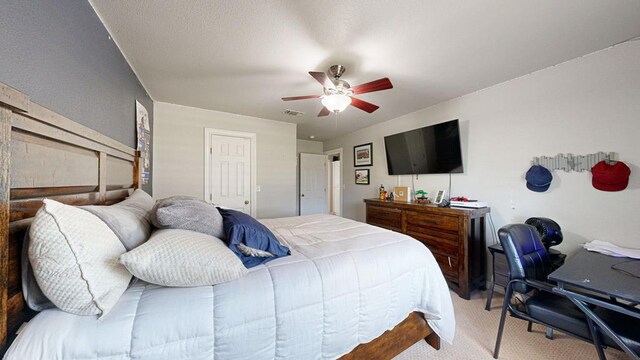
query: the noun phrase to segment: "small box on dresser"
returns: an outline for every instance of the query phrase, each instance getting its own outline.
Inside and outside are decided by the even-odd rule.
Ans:
[[[489,208],[472,209],[448,208],[443,208],[428,204],[399,202],[375,199],[365,199],[366,207],[366,223],[406,234],[418,240],[430,249],[439,265],[450,288],[463,298],[469,299],[471,291],[485,288],[486,276],[485,225],[485,215],[490,212]]]

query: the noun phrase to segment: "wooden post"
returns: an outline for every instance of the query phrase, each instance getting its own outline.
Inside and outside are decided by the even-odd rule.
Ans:
[[[440,350],[441,346],[440,337],[434,332],[433,332],[423,339],[433,348],[436,350]]]
[[[99,169],[98,184],[99,200],[100,204],[105,204],[106,200],[106,195],[107,187],[106,189],[107,181],[107,154],[104,152],[99,152],[99,162],[98,167]]]
[[[4,347],[7,337],[8,282],[9,248],[8,242],[9,238],[10,175],[11,131],[11,116],[12,112],[6,108],[0,106],[0,345]]]
[[[12,88],[7,85],[0,82],[0,102],[9,106],[13,109],[22,112],[28,112],[30,108],[30,100],[28,96],[15,89]]]
[[[137,150],[136,149],[134,157],[133,170],[133,188],[136,189],[140,188],[140,178],[141,176],[140,171],[141,151]]]

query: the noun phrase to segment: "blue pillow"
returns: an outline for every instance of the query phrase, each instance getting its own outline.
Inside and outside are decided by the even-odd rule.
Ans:
[[[223,229],[227,236],[227,243],[229,247],[241,260],[245,267],[250,268],[267,262],[279,257],[285,256],[290,254],[289,248],[280,244],[271,231],[262,224],[249,215],[242,212],[229,209],[218,208],[219,211],[223,218]],[[271,257],[259,257],[247,256],[240,252],[237,246],[240,242],[249,247],[269,252],[276,256]]]

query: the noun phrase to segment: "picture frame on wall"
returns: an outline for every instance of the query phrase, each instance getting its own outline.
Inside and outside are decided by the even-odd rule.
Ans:
[[[362,185],[369,185],[370,183],[370,170],[368,169],[356,169],[355,172],[355,184]]]
[[[372,143],[368,143],[354,146],[354,167],[367,166],[372,166]]]

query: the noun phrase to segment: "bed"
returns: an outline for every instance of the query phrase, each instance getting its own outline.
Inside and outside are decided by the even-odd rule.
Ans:
[[[20,255],[24,231],[45,197],[72,205],[111,204],[124,200],[138,185],[137,155],[134,150],[34,103],[25,95],[0,83],[0,252],[0,339],[5,346],[7,359],[44,358],[158,359],[163,358],[235,358],[258,359],[287,358],[358,359],[391,358],[422,338],[438,349],[441,339],[452,341],[455,324],[449,291],[433,256],[423,245],[403,235],[338,217],[325,215],[261,220],[282,242],[291,248],[291,255],[254,268],[244,278],[211,287],[167,288],[138,281],[127,290],[111,313],[99,321],[95,316],[76,316],[56,309],[46,310],[35,316],[26,309],[21,289]],[[14,341],[14,333],[25,320],[29,320]]]

